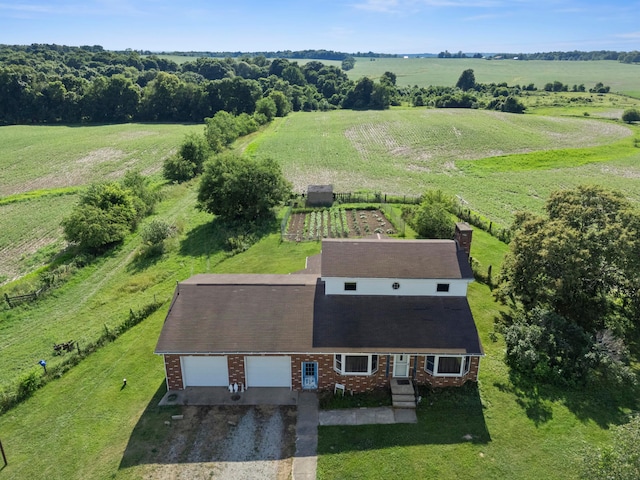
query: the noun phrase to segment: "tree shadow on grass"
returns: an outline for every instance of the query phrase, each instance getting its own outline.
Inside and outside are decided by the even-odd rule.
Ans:
[[[262,238],[278,230],[278,222],[275,217],[270,216],[251,221],[231,221],[214,218],[212,222],[197,227],[189,231],[185,239],[180,242],[180,254],[184,256],[191,256],[196,257],[213,255],[220,252],[225,251],[231,255],[242,252]]]
[[[320,427],[318,450],[319,455],[337,454],[342,452],[384,449],[392,447],[436,444],[440,445],[469,443],[478,444],[487,444],[492,440],[485,421],[484,411],[477,384],[470,382],[463,386],[437,389],[422,388],[420,392],[422,399],[416,410],[419,423],[413,424],[405,424]]]
[[[521,406],[529,418],[538,426],[553,419],[553,403],[561,403],[575,415],[582,422],[593,421],[602,428],[608,428],[612,425],[618,425],[627,421],[628,410],[636,410],[640,408],[640,387],[631,384],[619,385],[612,385],[603,380],[579,387],[565,387],[536,383],[527,377],[511,371],[509,384],[496,382],[495,386],[502,391],[515,395],[517,403]]]

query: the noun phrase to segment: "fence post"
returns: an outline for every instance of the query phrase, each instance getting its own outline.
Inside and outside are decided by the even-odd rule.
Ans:
[[[10,299],[7,293],[4,294],[5,298],[5,299],[8,304],[10,308],[14,308],[13,307],[11,303]]]
[[[2,443],[0,440],[0,452],[1,452],[4,463],[5,468],[8,464],[4,449],[2,445]]]

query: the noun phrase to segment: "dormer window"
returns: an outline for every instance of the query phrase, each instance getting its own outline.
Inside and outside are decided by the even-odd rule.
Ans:
[[[356,291],[357,289],[357,283],[355,282],[345,282],[344,285],[344,290],[347,291]]]
[[[439,292],[449,292],[450,283],[438,283],[437,286],[436,291]]]

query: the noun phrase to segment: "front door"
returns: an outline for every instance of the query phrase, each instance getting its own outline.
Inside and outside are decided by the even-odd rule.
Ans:
[[[302,362],[302,389],[318,389],[318,362]]]
[[[394,356],[393,377],[409,377],[409,362],[410,356],[406,354],[396,354]]]

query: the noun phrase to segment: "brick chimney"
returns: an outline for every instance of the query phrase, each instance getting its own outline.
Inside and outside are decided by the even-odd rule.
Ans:
[[[468,223],[464,222],[458,222],[455,226],[455,234],[454,238],[459,248],[465,251],[468,258],[470,253],[472,238],[472,229]]]

